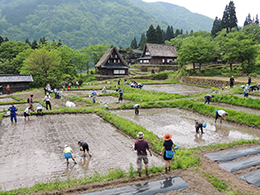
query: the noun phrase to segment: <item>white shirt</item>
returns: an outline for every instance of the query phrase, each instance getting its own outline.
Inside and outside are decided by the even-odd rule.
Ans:
[[[219,110],[218,113],[221,117],[222,116],[225,114],[227,114],[227,112],[223,110]]]

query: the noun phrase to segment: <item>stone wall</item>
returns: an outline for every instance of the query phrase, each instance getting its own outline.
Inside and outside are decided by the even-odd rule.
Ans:
[[[202,77],[186,76],[187,77],[182,77],[181,82],[189,84],[201,85],[210,86],[218,88],[229,86],[230,86],[229,78],[226,78],[226,80],[220,79],[219,80],[215,79]],[[243,84],[245,83],[235,81],[235,84]]]

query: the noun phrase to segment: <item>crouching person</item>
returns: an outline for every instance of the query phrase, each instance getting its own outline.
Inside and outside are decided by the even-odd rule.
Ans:
[[[71,157],[72,159],[73,160],[75,164],[77,164],[73,156],[73,150],[67,145],[64,146],[64,151],[63,151],[65,159],[66,159],[68,165],[69,163],[68,159],[69,160]]]
[[[27,116],[29,121],[31,119],[29,119],[31,108],[31,106],[30,106],[26,108],[23,113],[24,117],[24,121],[26,121],[26,118]]]
[[[196,133],[199,133],[199,128],[201,130],[201,134],[204,134],[203,129],[203,127],[206,127],[206,123],[199,123],[199,122],[195,120],[195,123]]]

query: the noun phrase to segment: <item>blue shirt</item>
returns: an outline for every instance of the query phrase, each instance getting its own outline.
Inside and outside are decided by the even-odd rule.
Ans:
[[[12,111],[10,112],[12,113],[14,113],[18,110],[16,109],[18,108],[14,107],[11,106],[8,110]]]
[[[96,96],[96,92],[94,90],[92,93],[93,96]]]

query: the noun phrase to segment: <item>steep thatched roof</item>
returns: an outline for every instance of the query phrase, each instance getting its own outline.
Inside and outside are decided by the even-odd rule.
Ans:
[[[175,47],[175,46],[163,44],[156,44],[150,43],[146,43],[143,51],[142,56],[143,57],[145,56],[145,52],[147,51],[149,52],[151,57],[178,57],[176,48]]]
[[[17,82],[15,83],[20,82],[33,82],[33,79],[31,75],[28,75],[24,74],[20,75],[4,74],[0,74],[0,83],[8,83]]]
[[[112,48],[106,51],[104,54],[95,66],[96,67],[102,67],[106,65],[108,60],[114,52],[116,53],[120,60],[122,65],[125,66],[129,67],[127,63],[125,61],[121,55],[117,50],[115,47],[113,48]]]

